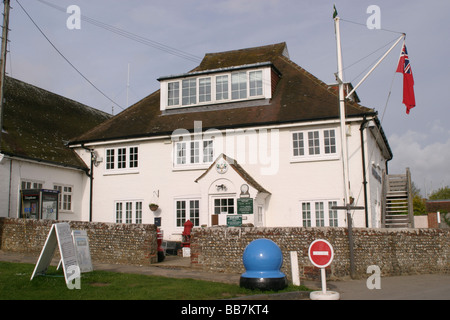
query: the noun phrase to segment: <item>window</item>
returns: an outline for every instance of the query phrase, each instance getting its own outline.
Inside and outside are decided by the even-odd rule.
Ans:
[[[199,147],[199,141],[192,141],[190,144],[190,151],[191,157],[190,155],[190,160],[192,164],[199,163],[200,159],[199,156],[200,152]]]
[[[170,82],[172,83],[168,83],[168,106],[180,105],[179,104],[179,82]]]
[[[309,151],[309,155],[313,155],[320,154],[319,131],[313,131],[312,132],[308,132],[308,141]]]
[[[115,150],[113,149],[107,149],[106,152],[106,169],[109,170],[113,170],[115,167],[115,159],[114,154],[115,156]]]
[[[227,100],[229,99],[228,90],[228,76],[226,75],[224,76],[217,76],[216,79],[216,100]]]
[[[126,148],[119,148],[118,151],[117,167],[118,169],[122,169],[126,168],[127,161],[126,158]]]
[[[186,164],[186,143],[184,142],[179,142],[177,143],[176,144],[176,164],[179,165]]]
[[[303,156],[304,154],[304,148],[303,133],[301,132],[297,133],[293,133],[293,148],[294,156]]]
[[[250,92],[250,96],[259,96],[263,94],[262,75],[262,71],[254,71],[249,73],[249,82]]]
[[[311,204],[308,202],[304,203],[302,203],[302,222],[304,227],[311,227]]]
[[[336,131],[335,129],[320,129],[316,130],[308,130],[297,132],[292,132],[292,153],[294,160],[330,159],[334,159],[338,158],[337,148]]]
[[[247,98],[247,73],[245,72],[239,72],[235,73],[232,73],[231,78],[231,96],[232,100],[240,99],[244,99]]]
[[[182,104],[183,106],[188,105],[195,104],[197,103],[196,96],[196,80],[195,78],[193,79],[182,80]]]
[[[200,72],[200,74],[190,74],[182,75],[177,79],[173,77],[164,77],[159,79],[161,82],[161,110],[168,108],[185,107],[197,105],[214,104],[247,99],[267,98],[271,98],[272,91],[271,82],[271,75],[272,71],[270,67],[249,68],[247,70],[241,69],[238,71],[234,68],[227,72],[223,69],[209,72]]]
[[[324,206],[323,202],[316,202],[315,205],[316,226],[317,227],[325,226],[324,225]]]
[[[106,161],[105,166],[106,170],[116,170],[137,169],[139,166],[139,160],[138,155],[139,149],[136,145],[132,147],[125,147],[106,149]]]
[[[212,163],[214,159],[214,155],[213,140],[193,140],[195,141],[185,142],[183,141],[179,142],[175,142],[175,157],[174,161],[175,167],[186,165],[197,165],[208,164]]]
[[[44,183],[35,181],[27,180],[22,180],[21,183],[21,188],[22,190],[33,189],[41,189],[43,188],[43,184]]]
[[[176,200],[176,227],[184,227],[184,223],[189,220],[193,223],[194,227],[200,226],[199,211],[199,200]]]
[[[138,147],[130,147],[129,150],[130,150],[129,159],[129,167],[132,168],[137,168],[138,166]]]
[[[128,224],[135,223],[142,223],[142,201],[115,201],[115,223],[124,223]]]
[[[214,160],[213,158],[214,154],[213,145],[213,141],[211,140],[206,140],[208,141],[203,141],[203,162],[206,163],[210,163]]]
[[[218,199],[214,199],[214,214],[233,214],[236,212],[235,209],[235,202],[234,198],[222,198]]]
[[[139,224],[143,223],[142,222],[142,201],[141,203],[140,201],[135,203],[135,222]]]
[[[73,187],[71,186],[57,185],[55,184],[53,189],[59,191],[59,196],[58,194],[59,200],[59,210],[72,211],[72,193]]]
[[[324,130],[324,138],[325,154],[332,154],[336,153],[336,147],[335,130]]]
[[[122,214],[123,206],[122,202],[118,202],[117,204],[116,202],[115,218],[116,216],[116,223],[122,223]]]
[[[332,207],[337,205],[337,201],[306,201],[301,203],[301,209],[302,227],[322,227],[327,226],[334,227],[338,227],[338,215],[337,210],[333,210]]]
[[[203,78],[199,79],[199,102],[206,102],[211,101],[211,78]]]
[[[332,208],[333,206],[337,206],[337,202],[335,201],[330,201],[329,203],[328,201],[329,222],[329,226],[332,227],[337,227],[338,225],[338,217],[337,210],[333,210]]]

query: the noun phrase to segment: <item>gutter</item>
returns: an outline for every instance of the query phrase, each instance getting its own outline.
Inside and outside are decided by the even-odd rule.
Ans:
[[[368,206],[367,185],[367,179],[366,164],[365,157],[364,136],[364,130],[368,121],[364,115],[364,118],[360,126],[361,151],[362,157],[363,179],[364,196],[365,224],[366,228],[368,228]]]

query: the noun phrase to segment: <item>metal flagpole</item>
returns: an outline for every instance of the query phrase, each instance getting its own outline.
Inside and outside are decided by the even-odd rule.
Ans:
[[[337,49],[338,71],[336,75],[339,86],[339,95],[340,117],[341,136],[342,154],[343,165],[344,185],[344,206],[333,206],[332,209],[337,210],[346,209],[346,214],[348,231],[349,249],[350,273],[352,279],[354,279],[356,274],[353,247],[353,242],[351,210],[364,209],[364,207],[355,207],[350,200],[350,192],[348,164],[348,156],[347,147],[346,128],[345,105],[344,90],[343,67],[340,33],[340,19],[335,8],[333,17],[335,22],[335,26]]]
[[[347,205],[349,202],[350,190],[348,173],[348,153],[347,148],[346,127],[345,106],[344,91],[343,68],[342,55],[340,33],[340,19],[336,14],[334,18],[335,24],[335,28],[337,48],[337,53],[338,71],[336,75],[339,86],[339,96],[340,116],[341,138],[341,147],[343,167],[344,185],[344,205]]]

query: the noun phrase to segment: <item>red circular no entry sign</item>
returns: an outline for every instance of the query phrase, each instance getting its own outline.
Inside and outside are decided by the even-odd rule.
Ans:
[[[328,266],[332,261],[334,256],[334,252],[332,247],[330,243],[325,240],[319,239],[312,242],[308,250],[308,255],[311,261],[316,267],[320,268],[324,268]]]

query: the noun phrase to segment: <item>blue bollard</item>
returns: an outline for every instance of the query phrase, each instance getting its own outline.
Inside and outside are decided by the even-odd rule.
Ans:
[[[243,256],[243,262],[246,272],[241,275],[240,282],[240,286],[249,289],[272,290],[276,291],[284,289],[288,286],[286,275],[280,271],[283,262],[283,258],[281,250],[276,243],[268,239],[258,239],[251,242],[244,251]]]

